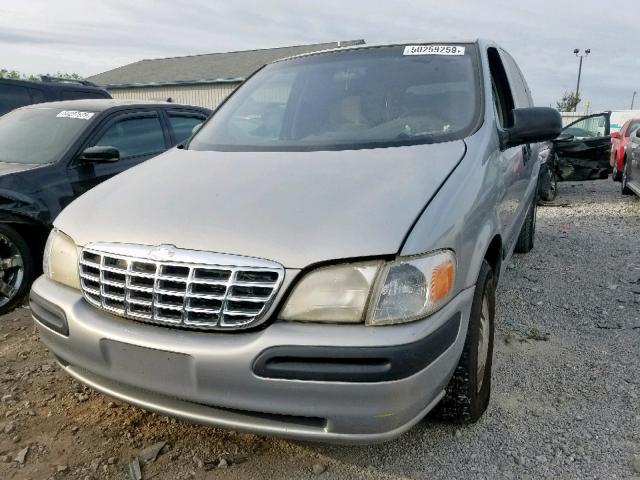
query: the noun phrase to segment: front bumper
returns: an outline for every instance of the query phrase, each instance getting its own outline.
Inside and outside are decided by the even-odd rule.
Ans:
[[[362,325],[331,325],[276,322],[259,331],[232,333],[186,331],[149,325],[114,316],[90,306],[78,291],[40,277],[32,287],[32,311],[42,339],[68,373],[82,382],[111,396],[149,410],[199,423],[255,433],[310,440],[353,443],[370,443],[392,439],[412,427],[440,400],[461,354],[465,338],[473,294],[473,287],[463,291],[441,310],[427,319],[403,325],[378,327],[366,327]],[[257,359],[266,353],[290,348],[304,352],[313,352],[357,351],[368,352],[411,351],[411,355],[393,357],[395,362],[424,362],[426,366],[418,370],[391,364],[395,374],[390,377],[389,369],[377,379],[371,371],[363,377],[354,376],[355,381],[313,379],[304,373],[294,378],[269,378],[259,371]],[[53,307],[56,315],[63,315],[69,335],[58,333],[47,325],[50,318],[43,315]],[[444,330],[450,330],[455,318],[456,329],[444,348],[436,352]],[[415,348],[420,345],[425,345],[424,357]]]

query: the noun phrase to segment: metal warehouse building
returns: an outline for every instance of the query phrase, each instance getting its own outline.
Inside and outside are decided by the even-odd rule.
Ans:
[[[252,73],[265,64],[275,60],[295,55],[334,48],[365,44],[364,40],[345,41],[277,48],[154,59],[146,59],[89,77],[88,80],[107,89],[114,98],[127,98],[147,100],[165,100],[169,98],[176,102],[214,108],[218,105],[243,81]]]

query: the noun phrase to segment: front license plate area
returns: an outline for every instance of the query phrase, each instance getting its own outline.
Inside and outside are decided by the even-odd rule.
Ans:
[[[184,354],[148,348],[107,339],[103,339],[99,344],[105,361],[109,367],[112,379],[125,384],[174,396],[179,396],[192,391],[195,386],[193,360],[191,356]]]

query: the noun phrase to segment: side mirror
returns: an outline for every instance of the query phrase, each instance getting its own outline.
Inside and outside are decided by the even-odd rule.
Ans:
[[[514,123],[512,127],[505,130],[502,134],[502,144],[504,148],[530,143],[536,143],[555,139],[561,133],[562,127],[562,122],[561,117],[558,111],[549,107],[532,107],[528,108],[517,108],[513,110]]]
[[[118,149],[114,147],[106,146],[94,146],[88,148],[83,151],[79,158],[80,161],[89,162],[114,162],[120,160],[120,154]]]
[[[617,132],[612,132],[610,135],[611,138],[620,138],[620,132],[615,131]]]

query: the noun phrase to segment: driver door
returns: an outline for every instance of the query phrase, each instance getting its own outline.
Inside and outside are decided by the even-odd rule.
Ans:
[[[561,134],[554,142],[554,148],[557,155],[559,164],[557,173],[560,179],[566,181],[594,180],[603,178],[607,178],[610,168],[611,141],[610,134],[610,111],[583,117],[571,123],[564,128]]]
[[[82,162],[74,161],[70,169],[75,196],[80,195],[102,182],[119,173],[161,153],[171,146],[170,139],[162,124],[159,113],[154,110],[143,110],[134,112],[124,112],[115,115],[98,128],[90,140],[83,147],[80,151],[92,146],[110,146],[118,149],[120,153],[120,160],[113,162]]]

